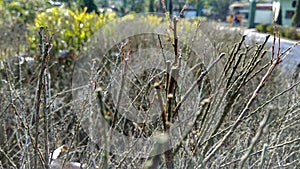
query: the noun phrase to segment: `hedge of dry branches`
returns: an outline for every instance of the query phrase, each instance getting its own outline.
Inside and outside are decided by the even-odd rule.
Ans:
[[[125,39],[123,44],[110,50],[105,64],[99,66],[98,76],[95,80],[94,93],[98,97],[91,97],[100,107],[98,112],[107,118],[109,127],[131,136],[151,135],[157,131],[166,132],[171,125],[176,125],[178,117],[185,117],[192,113],[196,117],[191,120],[192,129],[179,137],[183,139],[167,151],[147,158],[142,158],[137,155],[133,156],[126,156],[131,152],[125,152],[117,155],[106,150],[110,148],[109,137],[103,136],[108,144],[96,144],[95,138],[90,138],[82,126],[80,113],[90,105],[71,98],[71,81],[74,61],[70,60],[68,64],[69,68],[63,67],[62,63],[51,60],[51,33],[43,33],[44,29],[40,30],[40,46],[39,63],[28,66],[29,63],[22,63],[19,58],[14,58],[1,62],[0,103],[0,168],[51,168],[51,152],[62,145],[66,145],[68,149],[61,153],[59,159],[62,165],[68,165],[69,161],[78,162],[84,164],[86,168],[236,168],[300,168],[300,162],[299,104],[298,87],[299,82],[297,74],[291,78],[280,71],[278,67],[289,52],[271,53],[266,45],[267,37],[265,42],[256,44],[244,41],[247,37],[235,32],[221,30],[213,23],[205,23],[199,24],[189,33],[186,27],[176,20],[171,27],[169,36],[158,38],[175,54],[167,58],[164,76],[154,75],[162,72],[146,72],[146,76],[161,77],[160,81],[154,81],[144,78],[142,86],[146,84],[156,89],[156,94],[161,103],[162,110],[160,120],[152,126],[147,126],[147,123],[137,124],[128,120],[123,120],[118,111],[118,103],[113,104],[104,95],[107,90],[106,86],[114,75],[111,71],[118,67],[124,76],[130,71],[130,64],[128,59],[138,45],[151,46],[147,41],[148,35]],[[199,90],[198,105],[191,111],[179,107],[190,97],[189,90],[184,93],[180,93],[180,81],[175,81],[185,76],[184,72],[192,72],[195,78],[190,88]],[[101,33],[93,35],[95,39],[87,45],[91,48],[85,57],[102,55],[108,53],[97,46],[98,41],[105,39]],[[137,107],[144,107],[143,111],[147,111],[147,102],[140,97],[139,103],[133,102]],[[120,53],[119,58],[110,58],[114,52]],[[121,82],[119,90],[122,91],[124,86]],[[156,144],[157,150],[164,144]],[[99,62],[93,60],[92,65]],[[188,41],[190,45],[183,45]],[[139,43],[135,44],[136,39]]]

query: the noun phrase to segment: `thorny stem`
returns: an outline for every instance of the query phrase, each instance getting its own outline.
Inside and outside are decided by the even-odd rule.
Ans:
[[[161,0],[162,7],[166,16],[168,19],[171,29],[172,29],[172,26],[170,17],[170,13],[168,11],[164,0]]]
[[[177,28],[178,18],[176,17],[173,18],[174,32],[173,30],[174,36],[174,45],[173,43],[175,58],[174,65],[177,65],[178,63],[179,54],[178,51],[179,51],[178,47],[178,43]]]
[[[263,147],[263,149],[257,151],[257,152],[250,154],[250,156],[255,156],[259,154],[265,152],[263,151],[268,151],[282,147],[292,144],[294,144],[300,142],[300,138],[296,138],[296,139],[284,142],[285,143],[275,145],[273,146],[267,147]],[[236,159],[220,166],[220,168],[223,168],[233,163],[235,163],[239,161],[240,161],[240,159]]]
[[[0,146],[0,151],[2,155],[6,158],[12,167],[17,168],[17,166],[14,162],[7,154]]]
[[[67,162],[66,160],[67,160],[71,150],[71,148],[74,142],[76,137],[78,134],[79,129],[80,125],[77,117],[76,116],[75,123],[75,127],[73,136],[72,136],[70,145],[68,149],[67,150],[66,155],[66,159],[65,157],[62,164],[62,168],[64,168]]]
[[[117,103],[115,107],[114,114],[112,121],[112,129],[116,128],[115,127],[118,115],[118,111],[120,103],[122,96],[123,90],[125,82],[125,78],[128,66],[128,61],[129,59],[125,57],[125,47],[127,43],[126,43],[124,44],[123,44],[121,48],[122,60],[123,66],[121,74],[121,85],[118,96],[117,101]],[[111,132],[110,140],[112,140],[112,135],[113,135]],[[131,53],[128,53],[128,58],[130,54]]]
[[[263,150],[262,150],[260,162],[259,166],[261,166],[258,168],[263,169],[263,165],[265,160],[266,150],[267,146],[266,142],[263,146]]]
[[[165,111],[164,110],[164,103],[163,98],[161,92],[160,88],[161,90],[161,86],[157,81],[154,85],[158,100],[161,112]]]
[[[164,63],[167,64],[166,55],[165,57],[164,50],[161,39],[159,34],[158,33],[158,38],[161,51],[162,57],[163,55]]]
[[[173,117],[177,115],[180,108],[183,103],[184,102],[185,102],[188,97],[194,89],[203,79],[207,74],[214,66],[214,65],[220,61],[223,56],[225,56],[225,53],[221,53],[218,59],[213,62],[207,69],[208,70],[204,70],[201,74],[188,90],[182,98],[181,100],[176,106],[174,110],[174,112]]]
[[[242,120],[247,113],[250,107],[254,101],[257,97],[262,88],[264,87],[267,81],[278,63],[279,63],[277,58],[276,60],[271,66],[268,71],[265,75],[256,89],[253,93],[247,104],[230,130],[215,147],[208,155],[204,158],[203,163],[204,164],[210,160],[217,150],[221,149],[220,148],[234,132],[238,126],[239,126],[242,121]]]
[[[197,117],[194,120],[192,124],[193,124],[194,127],[198,121],[200,116],[204,114],[203,113],[208,107],[210,103],[210,99],[206,99],[204,100],[199,104],[201,105],[202,109],[196,112]],[[191,130],[190,128],[188,132],[186,132],[186,133],[181,139],[182,141],[178,144],[177,145],[174,150],[173,153],[176,154],[179,150],[179,148],[183,145],[183,141],[186,140],[189,135],[189,133],[191,133],[193,129],[192,127]]]
[[[252,112],[244,118],[246,118],[246,119],[250,117],[251,116],[256,113],[264,107],[269,104],[273,101],[289,91],[292,90],[292,89],[300,84],[300,81],[294,84],[288,88],[284,90],[270,99],[270,100],[267,101]]]
[[[36,105],[36,109],[35,122],[36,127],[35,144],[35,152],[34,150],[35,158],[35,163],[34,168],[37,169],[38,161],[38,138],[39,122],[40,104],[41,93],[42,85],[43,72],[44,62],[43,63],[42,70],[41,70],[38,83],[39,83],[38,87],[38,91],[37,95],[38,97]],[[44,52],[43,37],[43,33],[44,27],[40,27],[40,33],[39,31],[40,41],[40,51],[42,56],[44,56]]]
[[[52,47],[51,41],[52,39],[52,37],[49,38],[45,44],[44,43],[43,39],[44,33],[44,28],[42,25],[40,28],[39,34],[40,38],[40,42],[39,47],[40,45],[40,50],[42,58],[42,65],[41,70],[39,76],[38,83],[37,100],[36,105],[35,124],[36,129],[35,136],[35,145],[34,156],[35,154],[34,163],[34,168],[37,169],[38,163],[38,148],[39,132],[39,128],[40,112],[41,98],[43,87],[45,87],[45,84],[43,84],[43,80],[44,74],[47,68],[50,57],[50,51]],[[45,165],[44,167],[48,169],[49,168],[48,163],[48,159],[45,159]],[[45,157],[48,157],[48,154],[46,154]]]
[[[187,7],[186,3],[182,8],[179,14],[179,17],[183,17],[184,11]]]
[[[43,89],[44,97],[43,109],[44,127],[44,140],[45,158],[45,168],[48,169],[49,167],[49,155],[48,138],[48,113],[47,109],[48,99],[47,97],[51,97],[49,96],[51,95],[47,96],[47,89],[49,92],[50,88],[48,88],[50,81],[49,75],[48,75],[46,71],[44,73],[44,77],[43,81],[44,85]]]
[[[273,62],[257,87],[253,93],[251,97],[248,101],[246,105],[231,128],[214,148],[204,159],[202,164],[201,164],[197,167],[200,167],[208,162],[213,156],[223,145],[234,132],[240,124],[245,116],[246,116],[248,112],[250,107],[259,94],[259,93],[265,85],[266,83],[269,79],[276,67],[282,60],[286,55],[282,57],[278,54],[274,61]]]
[[[250,154],[253,150],[254,147],[263,133],[263,129],[266,127],[268,119],[269,119],[270,115],[270,110],[265,116],[261,122],[258,130],[255,136],[251,141],[251,143],[249,147],[248,146],[248,150],[244,155],[243,157],[242,155],[240,169],[242,169],[246,161]]]
[[[300,84],[300,81],[296,83],[290,87],[284,90],[266,102],[255,110],[248,115],[244,117],[244,119],[248,119],[251,116],[256,113],[268,104],[270,103],[284,94]],[[213,139],[214,138],[215,138],[223,133],[225,133],[225,131],[227,131],[233,126],[231,125],[229,126],[225,129],[213,135],[209,138],[202,142],[199,146],[200,147],[201,147],[208,142],[208,141]],[[235,160],[234,162],[238,161],[239,160]],[[229,163],[225,164],[226,165]]]
[[[168,72],[166,73],[170,73],[170,76],[167,76],[167,93],[166,91],[167,97],[167,101],[165,105],[165,107],[162,113],[162,119],[164,131],[167,132],[170,128],[170,123],[172,115],[172,110],[175,103],[175,99],[176,81],[178,79],[179,69],[179,55],[177,29],[178,18],[174,16],[173,21],[173,25],[174,41],[173,45],[174,51],[174,61],[170,69],[168,65],[167,66]],[[164,153],[165,159],[166,164],[167,168],[174,168],[173,159],[174,155],[172,151],[174,150],[170,149]]]
[[[101,93],[102,92],[101,89],[98,89],[96,90],[99,103],[100,109],[100,113],[101,111],[102,116],[106,118],[106,108],[104,102],[104,98]],[[109,156],[108,151],[104,151],[103,160],[102,165],[98,165],[101,166],[103,168],[108,168],[108,164]],[[106,136],[104,134],[103,138],[102,138],[104,143],[102,144],[105,146],[105,150],[108,150],[108,140]],[[104,133],[105,127],[102,127],[101,130],[102,130],[101,133]]]

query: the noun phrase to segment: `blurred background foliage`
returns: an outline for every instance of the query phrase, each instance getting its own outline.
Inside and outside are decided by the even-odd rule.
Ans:
[[[1,6],[0,5],[0,10],[2,17],[0,17],[0,23],[3,24],[13,24],[17,22],[27,23],[33,21],[35,17],[36,13],[40,12],[51,5],[46,2],[47,1],[31,0],[32,1],[24,0],[17,0],[9,2],[10,1],[5,0],[1,0],[0,2]]]
[[[276,30],[280,35],[282,37],[293,40],[300,40],[300,30],[295,27],[289,27],[285,26],[277,25]],[[271,34],[275,33],[274,32],[274,25],[270,24],[267,24],[264,23],[256,25],[256,30],[259,32]]]
[[[64,8],[54,7],[49,9],[44,12],[39,13],[34,20],[34,23],[28,25],[30,32],[29,40],[32,49],[36,49],[39,39],[36,33],[39,27],[42,26],[48,27],[54,34],[54,39],[53,44],[58,50],[67,49],[74,49],[80,52],[82,44],[86,42],[88,38],[104,24],[108,21],[116,17],[116,13],[97,14],[93,11],[89,13],[87,11],[87,6],[83,9],[77,9],[74,11]]]
[[[4,0],[0,0],[0,13],[2,17],[0,17],[0,31],[3,36],[0,39],[1,44],[0,47],[1,51],[0,58],[3,59],[22,53],[27,53],[27,55],[37,55],[38,35],[39,26],[47,27],[48,31],[53,34],[53,43],[55,47],[54,51],[58,52],[60,50],[74,50],[79,53],[83,44],[92,34],[108,21],[115,18],[117,16],[115,12],[111,11],[107,11],[100,13],[97,11],[92,9],[90,4],[86,3],[83,1],[69,1],[61,3],[51,1],[27,0],[16,0],[12,1]]]
[[[8,59],[6,58],[17,60],[22,57],[34,61],[38,64],[40,63],[39,38],[38,32],[40,26],[46,27],[49,34],[53,34],[53,47],[51,51],[51,56],[50,65],[52,65],[50,71],[56,84],[56,89],[63,90],[70,87],[70,80],[72,76],[72,72],[74,61],[81,53],[85,53],[88,48],[89,41],[94,34],[102,27],[111,22],[121,22],[126,20],[132,23],[136,18],[134,14],[138,12],[147,12],[152,4],[153,11],[158,11],[163,8],[161,2],[157,0],[151,2],[133,0],[111,1],[77,0],[48,1],[30,0],[16,0],[12,1],[6,0],[0,0],[0,12],[2,16],[0,19],[0,33],[5,36],[0,36],[0,60]],[[164,22],[168,19],[154,14],[152,15],[144,15],[138,18],[143,20],[140,30],[144,30],[147,27],[153,29],[154,27],[161,28],[160,24]],[[192,31],[199,19],[205,20],[204,16],[197,18],[182,20],[182,23],[188,32]],[[115,33],[114,28],[108,26],[109,32],[108,38]],[[121,17],[126,13],[131,14]],[[162,29],[164,32],[166,29]]]
[[[1,31],[5,36],[0,39],[2,48],[1,57],[3,59],[21,53],[26,53],[32,55],[37,55],[38,40],[39,41],[37,32],[40,26],[46,27],[50,33],[53,33],[54,55],[61,50],[73,50],[77,55],[84,49],[83,45],[89,38],[94,33],[102,26],[113,19],[128,13],[132,14],[140,12],[146,12],[150,11],[163,12],[161,2],[157,0],[146,1],[142,0],[102,1],[86,0],[76,0],[72,1],[68,0],[59,1],[17,0],[13,1],[5,0],[1,0],[0,12],[2,16],[0,19],[0,27]],[[155,26],[162,22],[163,18],[158,17],[154,15],[145,16],[146,23]],[[188,21],[197,22],[199,18],[195,18]],[[196,4],[198,3],[192,1],[188,3]],[[175,3],[179,3],[179,1],[169,1]],[[12,46],[19,46],[18,50]]]

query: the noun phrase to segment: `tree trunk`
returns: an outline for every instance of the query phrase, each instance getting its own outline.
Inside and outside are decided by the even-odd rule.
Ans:
[[[292,19],[292,26],[295,27],[300,27],[300,0],[297,0],[295,10],[295,12]]]

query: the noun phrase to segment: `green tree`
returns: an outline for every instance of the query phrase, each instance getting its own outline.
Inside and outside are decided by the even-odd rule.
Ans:
[[[150,0],[149,5],[149,12],[154,12],[154,0]]]
[[[292,26],[296,27],[300,27],[300,0],[296,0],[295,12],[292,19]]]
[[[124,14],[125,14],[131,11],[137,12],[141,12],[146,11],[145,1],[143,0],[122,0],[122,5],[119,7],[121,12]]]
[[[109,5],[108,0],[103,0],[103,7],[108,7]]]
[[[97,6],[94,1],[95,0],[82,0],[81,3],[81,5],[80,5],[82,8],[83,10],[85,6],[86,8],[87,6],[87,12],[90,13],[94,11],[95,11],[95,13],[99,14],[99,11]]]
[[[217,15],[215,16],[222,19],[226,19],[226,18],[228,11],[229,5],[233,3],[236,0],[210,0],[209,5],[213,7],[212,8],[213,12]]]
[[[173,3],[173,1],[171,0],[164,0],[164,4],[166,8],[166,10],[170,13],[168,14],[172,15]],[[159,12],[164,12],[163,7],[162,1],[160,0],[159,1],[159,7],[161,11]]]
[[[142,12],[146,11],[145,1],[143,0],[131,0],[131,11],[134,11],[140,13],[138,12]]]
[[[227,15],[228,11],[229,5],[236,1],[237,0],[188,0],[189,5],[190,4],[194,4],[192,5],[197,6],[198,11],[198,15],[202,14],[201,13],[201,8],[211,8],[213,12],[217,18],[225,19]]]
[[[64,2],[65,4],[65,6],[66,4],[69,9],[72,9],[72,2],[76,3],[77,3],[80,1],[78,0],[77,1],[77,2],[75,1],[77,0],[72,0],[74,1],[70,0],[60,0],[60,2]]]

